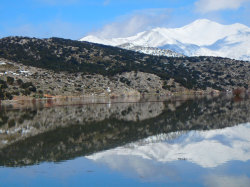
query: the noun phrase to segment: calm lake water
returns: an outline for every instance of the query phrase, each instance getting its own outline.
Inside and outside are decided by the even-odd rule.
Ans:
[[[7,106],[2,106],[0,112],[0,186],[227,186],[235,186],[250,187],[250,101],[249,97],[241,98],[232,98],[228,96],[220,97],[188,98],[176,98],[172,99],[160,98],[132,98],[124,100],[105,100],[99,99],[60,101],[51,100],[26,103],[22,102]]]

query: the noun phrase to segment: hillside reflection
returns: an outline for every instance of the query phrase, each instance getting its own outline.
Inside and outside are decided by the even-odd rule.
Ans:
[[[227,127],[231,127],[243,123],[250,122],[250,100],[246,98],[240,101],[235,102],[233,98],[219,97],[215,98],[199,98],[184,100],[171,100],[163,101],[155,99],[153,103],[146,100],[138,100],[138,102],[120,103],[88,104],[81,105],[45,107],[25,107],[18,109],[3,108],[0,112],[0,166],[21,166],[37,164],[41,162],[50,161],[58,162],[75,158],[81,156],[87,156],[102,151],[107,150],[126,145],[132,142],[139,142],[149,137],[156,137],[163,134],[168,134],[167,139],[177,138],[192,130],[204,130],[219,129]],[[180,159],[185,159],[186,157],[179,156]]]

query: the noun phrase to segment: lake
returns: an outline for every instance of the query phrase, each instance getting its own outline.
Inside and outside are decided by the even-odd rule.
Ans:
[[[228,186],[250,186],[250,97],[238,98],[224,95],[215,97],[209,96],[203,97],[199,96],[187,97],[160,97],[113,99],[94,99],[36,100],[26,102],[22,101],[2,106],[0,110],[0,186]]]

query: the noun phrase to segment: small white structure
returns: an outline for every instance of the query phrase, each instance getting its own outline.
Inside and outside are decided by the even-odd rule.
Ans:
[[[110,87],[108,87],[107,90],[108,93],[112,92],[111,91]]]

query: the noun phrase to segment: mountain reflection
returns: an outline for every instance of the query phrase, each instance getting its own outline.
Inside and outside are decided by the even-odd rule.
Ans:
[[[18,109],[6,109],[2,108],[0,112],[0,165],[5,166],[21,166],[37,164],[46,161],[52,161],[57,162],[75,158],[81,156],[91,156],[88,158],[97,159],[98,152],[108,150],[112,151],[123,148],[129,150],[134,154],[137,150],[128,146],[137,145],[140,147],[147,146],[147,153],[142,158],[166,161],[176,159],[192,159],[192,161],[206,167],[211,167],[234,158],[229,158],[217,162],[213,162],[204,159],[202,163],[195,159],[193,155],[197,145],[201,144],[200,154],[207,149],[202,143],[206,140],[212,142],[220,139],[220,145],[232,146],[232,150],[224,154],[231,154],[231,151],[237,151],[234,146],[230,144],[231,140],[226,140],[224,134],[216,134],[220,132],[227,132],[227,129],[222,129],[226,127],[238,128],[241,126],[234,126],[242,123],[246,123],[250,121],[250,100],[246,98],[239,102],[234,102],[233,98],[220,97],[215,98],[199,98],[184,100],[173,100],[149,102],[144,100],[127,103],[89,104],[73,106],[47,107],[30,107]],[[249,134],[249,124],[242,129],[242,132]],[[213,130],[201,132],[191,130],[210,130],[212,129],[221,129],[218,131]],[[215,133],[212,140],[206,138],[210,134]],[[243,134],[239,133],[236,139],[242,138]],[[154,151],[158,152],[166,156],[156,155]],[[142,155],[139,151],[137,155]],[[137,142],[134,144],[129,144],[133,142]],[[250,159],[245,155],[246,159]],[[180,150],[183,150],[180,155]]]
[[[250,160],[250,123],[246,123],[237,126],[220,129],[205,131],[192,131],[184,132],[176,137],[174,133],[165,134],[149,137],[140,141],[128,144],[124,146],[98,153],[88,156],[87,158],[100,162],[105,163],[112,168],[119,169],[126,167],[137,167],[132,160],[136,159],[141,161],[144,160],[147,167],[149,162],[156,162],[163,163],[181,160],[185,160],[196,164],[205,168],[216,167],[229,161],[235,160],[242,161]],[[135,172],[138,169],[134,168]]]

